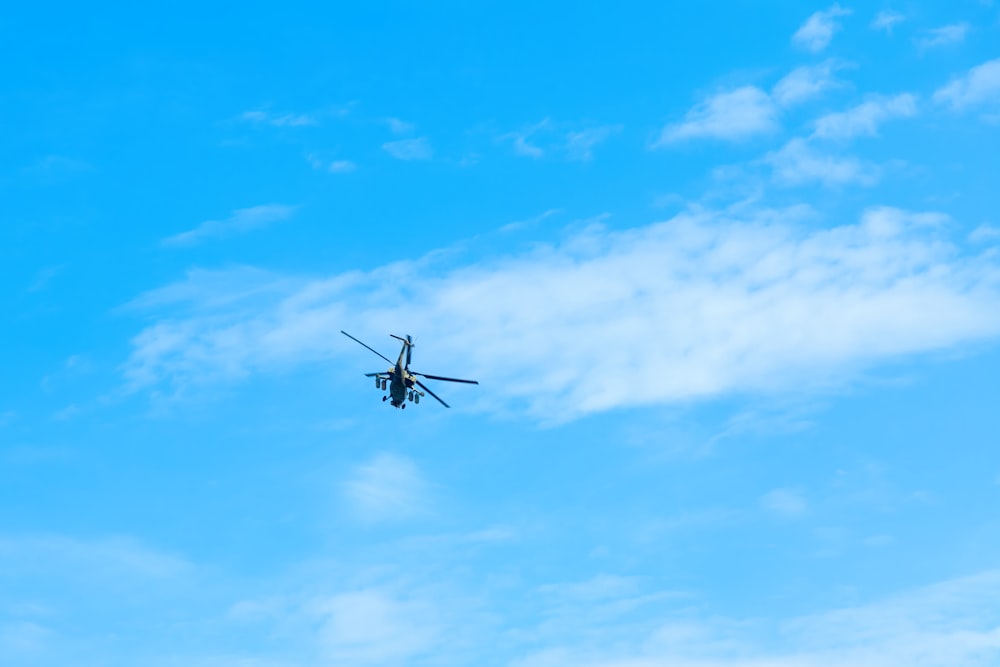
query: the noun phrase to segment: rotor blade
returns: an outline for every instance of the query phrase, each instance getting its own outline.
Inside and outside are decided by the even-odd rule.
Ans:
[[[411,374],[421,376],[430,379],[460,383],[475,384],[479,385],[478,381],[459,379],[440,376],[426,374],[410,371]]]
[[[415,380],[415,383],[419,386],[434,398],[447,408],[451,407],[446,403],[439,397],[435,394],[425,385],[418,380]]]
[[[368,373],[364,375],[367,377],[381,377],[386,376],[388,375],[384,372],[378,372],[374,373]]]
[[[370,351],[371,351],[389,363],[394,365],[394,362],[389,359],[383,355],[351,335],[346,333],[345,331],[341,330],[341,333],[358,343]]]

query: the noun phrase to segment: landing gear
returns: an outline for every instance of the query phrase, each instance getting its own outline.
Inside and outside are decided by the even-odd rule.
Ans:
[[[415,392],[413,396],[413,401],[418,404],[419,404],[421,395],[419,392]]]
[[[411,390],[408,394],[408,400],[412,402],[414,399],[414,392],[412,391]]]
[[[400,409],[405,409],[406,405],[406,403],[402,403],[400,407],[402,408]]]
[[[382,399],[383,403],[384,402],[387,400],[387,396],[383,396]]]

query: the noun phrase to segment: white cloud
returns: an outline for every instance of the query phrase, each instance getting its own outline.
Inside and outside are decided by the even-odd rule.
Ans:
[[[539,591],[548,597],[557,599],[570,605],[578,606],[585,603],[626,597],[635,596],[639,589],[639,580],[634,577],[626,577],[608,574],[601,574],[584,581],[570,583],[542,585]]]
[[[922,49],[934,48],[963,42],[970,29],[970,24],[963,22],[924,31],[924,36],[917,40],[917,45]]]
[[[269,204],[236,210],[229,218],[222,220],[209,220],[204,222],[196,228],[162,240],[161,245],[172,247],[193,245],[210,238],[225,238],[238,235],[252,230],[265,227],[276,222],[284,221],[292,217],[298,207],[278,204]]]
[[[315,117],[308,114],[288,113],[273,113],[260,110],[246,111],[242,114],[239,119],[256,124],[267,124],[280,127],[296,127],[316,125],[318,121]]]
[[[19,662],[26,660],[34,662],[31,658],[37,659],[51,642],[55,633],[48,627],[33,622],[23,621],[0,623],[0,657],[8,657]]]
[[[515,221],[504,225],[497,230],[501,232],[512,232],[534,227],[545,220],[564,213],[563,209],[548,209],[540,214],[524,220]]]
[[[891,10],[882,10],[876,16],[870,24],[871,28],[877,30],[883,30],[887,33],[891,34],[895,25],[904,21],[906,17],[902,14]]]
[[[385,119],[386,124],[388,125],[391,132],[395,134],[406,134],[412,132],[416,127],[412,124],[393,117],[390,117]]]
[[[793,489],[785,489],[779,488],[771,491],[764,495],[761,499],[762,506],[769,511],[783,517],[792,518],[800,517],[806,514],[808,507],[807,503],[801,491]]]
[[[519,155],[535,158],[539,158],[544,155],[544,151],[539,147],[529,143],[527,136],[520,135],[513,138],[513,145],[515,153]]]
[[[0,536],[0,565],[5,573],[16,576],[18,572],[45,572],[47,577],[71,577],[86,573],[88,579],[105,581],[112,578],[172,579],[190,573],[193,567],[189,562],[175,555],[164,553],[123,537],[113,537],[98,539],[81,539],[59,535],[32,535],[28,536]]]
[[[785,108],[810,100],[839,85],[834,75],[836,71],[846,66],[836,60],[828,60],[816,65],[798,67],[780,80],[772,89],[772,96],[777,103]]]
[[[433,606],[418,600],[401,600],[384,591],[372,588],[334,596],[315,606],[315,613],[323,619],[319,632],[319,643],[323,654],[332,664],[357,665],[377,665],[394,664],[426,653],[438,643],[442,630],[436,619]]]
[[[828,114],[818,119],[815,123],[814,136],[826,139],[848,139],[860,136],[877,136],[879,125],[889,119],[911,117],[917,114],[917,97],[907,92],[891,97],[875,96],[863,103],[847,111]]]
[[[989,103],[1000,102],[1000,57],[972,68],[963,76],[954,78],[951,82],[935,92],[934,97],[935,102],[948,105],[953,109],[959,111],[972,107]]]
[[[559,667],[582,664],[588,667],[956,667],[986,667],[1000,662],[1000,616],[995,601],[1000,593],[1000,573],[993,571],[974,576],[948,581],[857,606],[831,610],[784,620],[760,618],[739,619],[720,617],[707,619],[681,613],[664,619],[653,631],[616,634],[615,641],[596,648],[550,642],[512,663],[521,667]],[[575,628],[574,637],[586,637],[589,632],[608,632],[606,618],[597,624]]]
[[[969,235],[970,242],[977,243],[991,243],[1000,241],[1000,227],[984,224],[973,230]]]
[[[817,12],[811,15],[792,37],[793,43],[800,47],[813,52],[821,51],[827,47],[835,34],[840,28],[840,23],[835,19],[852,14],[851,10],[842,8],[836,3],[826,10]]]
[[[317,170],[324,170],[333,173],[350,173],[356,170],[357,166],[353,161],[347,160],[334,160],[329,162],[314,154],[309,154],[306,159],[312,167]]]
[[[133,388],[163,384],[177,388],[350,355],[355,347],[335,334],[347,320],[367,323],[356,335],[404,329],[424,340],[419,368],[477,378],[484,384],[464,395],[491,410],[518,409],[559,419],[622,407],[686,402],[737,392],[800,390],[851,379],[856,370],[878,362],[1000,336],[1000,269],[994,256],[967,257],[946,236],[939,214],[915,214],[889,208],[870,209],[858,222],[825,229],[803,223],[816,214],[801,208],[725,211],[691,210],[664,222],[614,233],[594,225],[570,235],[563,243],[508,257],[470,259],[466,264],[444,269],[435,257],[315,280],[250,271],[192,273],[188,280],[142,295],[133,306],[152,310],[156,320],[135,337],[125,373]],[[856,166],[839,175],[813,174],[840,183],[859,179]],[[490,341],[492,354],[480,354],[483,340]]]
[[[565,148],[569,159],[577,161],[588,161],[592,159],[592,152],[593,148],[621,130],[621,126],[614,125],[587,129],[568,133],[566,137],[566,143]]]
[[[546,117],[537,123],[518,130],[499,135],[497,139],[504,142],[509,141],[516,155],[537,159],[554,154],[561,154],[568,160],[585,162],[592,159],[594,148],[622,130],[621,125],[608,125],[567,131],[563,134],[562,128],[574,125],[570,123],[556,124]]]
[[[31,284],[27,289],[28,292],[37,292],[46,288],[51,281],[63,273],[67,267],[66,265],[57,265],[45,267],[36,272],[35,277]]]
[[[388,152],[391,156],[397,159],[406,161],[427,160],[431,159],[433,152],[429,142],[425,137],[409,139],[387,142],[382,145],[383,149]]]
[[[819,153],[805,140],[798,138],[790,140],[782,149],[768,153],[762,161],[773,169],[773,177],[777,183],[788,186],[795,186],[813,183],[818,183],[828,187],[836,187],[854,184],[865,186],[875,185],[879,179],[879,169],[875,166],[853,157],[841,157]]]
[[[328,170],[332,173],[349,173],[356,170],[356,165],[354,162],[347,160],[336,160],[329,163]]]
[[[530,142],[531,137],[540,131],[549,127],[550,123],[549,119],[545,118],[540,122],[521,130],[510,132],[500,136],[501,141],[511,140],[515,154],[522,156],[538,159],[544,156],[545,152],[542,148]]]
[[[412,517],[426,513],[429,507],[428,488],[417,467],[410,459],[390,453],[382,453],[355,469],[350,479],[343,484],[343,493],[357,515],[367,521],[381,521]]]
[[[730,91],[718,93],[698,104],[687,113],[683,122],[667,125],[653,147],[661,147],[678,141],[701,138],[728,140],[741,140],[755,135],[772,132],[777,129],[777,109],[768,94],[754,86],[746,86]]]

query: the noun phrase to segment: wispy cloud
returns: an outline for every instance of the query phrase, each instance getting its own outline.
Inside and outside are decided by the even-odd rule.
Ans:
[[[423,137],[408,139],[386,142],[381,147],[394,158],[405,161],[411,161],[428,160],[432,158],[433,152],[429,141]]]
[[[769,492],[761,498],[761,505],[767,510],[777,515],[788,518],[797,518],[807,514],[808,505],[802,492],[796,489],[780,488]]]
[[[355,171],[357,167],[355,163],[349,160],[334,160],[328,165],[327,170],[332,173],[349,173]]]
[[[889,34],[891,34],[895,26],[905,20],[905,16],[901,13],[890,10],[881,10],[875,17],[869,26],[875,30],[882,30]]]
[[[312,167],[317,170],[321,170],[339,174],[350,173],[356,170],[357,166],[353,161],[344,159],[328,161],[315,154],[309,154],[306,159]]]
[[[615,640],[597,648],[549,641],[512,663],[518,667],[557,667],[584,663],[590,667],[841,667],[951,667],[955,665],[993,665],[1000,657],[1000,622],[994,601],[1000,590],[1000,573],[994,571],[944,582],[862,604],[783,619],[704,618],[689,612],[665,617],[652,629],[616,628]],[[589,632],[613,632],[606,616],[594,619],[578,618],[568,637],[587,637]]]
[[[567,134],[565,147],[568,159],[576,161],[588,161],[592,159],[592,152],[595,147],[623,129],[620,125],[614,125],[586,129],[579,131],[572,131]]]
[[[393,134],[406,134],[411,132],[415,129],[414,125],[394,117],[389,117],[384,120]]]
[[[662,223],[614,233],[594,225],[569,236],[564,243],[515,256],[479,260],[447,270],[436,268],[433,258],[315,280],[260,273],[252,280],[205,272],[137,299],[159,317],[136,337],[124,373],[135,388],[163,383],[179,387],[339,357],[347,352],[335,335],[347,315],[382,333],[401,320],[432,345],[425,346],[426,363],[442,369],[458,364],[471,377],[490,380],[478,391],[484,409],[518,409],[562,419],[622,407],[705,399],[734,392],[773,391],[850,380],[855,370],[880,361],[1000,336],[1000,268],[992,255],[970,256],[946,237],[938,216],[881,208],[868,210],[859,221],[824,230],[804,223],[816,214],[803,208],[726,211],[690,210]],[[863,167],[800,157],[781,167],[812,170],[810,177],[838,183],[864,179]],[[479,354],[481,340],[490,340],[494,354]],[[663,381],[635,382],[651,375]]]
[[[454,581],[455,573],[436,571],[435,589],[413,585],[368,585],[317,596],[286,608],[266,602],[243,602],[243,615],[265,613],[271,628],[279,628],[319,658],[317,663],[300,661],[294,664],[398,665],[423,663],[432,655],[435,663],[468,665],[498,662],[515,667],[759,667],[938,667],[994,665],[1000,657],[1000,616],[994,603],[1000,593],[1000,571],[990,571],[863,599],[853,605],[818,607],[796,615],[776,615],[758,611],[751,617],[727,615],[684,592],[659,589],[645,579],[600,572],[578,581],[543,583],[512,597],[509,582],[500,590],[476,580],[479,605],[448,590],[441,581]],[[888,536],[873,536],[868,546],[884,545]],[[510,599],[524,596],[526,604],[519,606]],[[487,615],[478,608],[486,603]]]
[[[204,240],[226,238],[242,234],[249,231],[265,227],[274,223],[290,219],[298,207],[278,204],[269,204],[236,210],[230,217],[223,220],[207,220],[194,229],[163,239],[160,244],[167,247],[177,247],[194,245]]]
[[[377,589],[364,589],[334,596],[312,605],[314,614],[323,619],[318,638],[321,651],[330,664],[373,665],[397,664],[424,654],[440,642],[443,630],[433,605],[422,599],[400,599],[389,592]]]
[[[761,161],[772,168],[775,181],[780,184],[790,186],[818,183],[828,187],[835,187],[851,185],[873,186],[879,181],[880,171],[877,166],[850,156],[838,156],[820,152],[806,140],[799,138],[790,140],[782,149],[770,152]]]
[[[6,573],[14,573],[39,566],[53,568],[52,576],[59,575],[71,577],[85,571],[92,578],[104,580],[115,577],[158,579],[169,579],[190,573],[194,566],[180,557],[153,549],[128,538],[114,537],[99,539],[82,539],[60,535],[32,535],[28,536],[0,536],[0,563]]]
[[[36,274],[34,279],[28,288],[27,292],[37,292],[46,288],[51,281],[63,273],[67,269],[66,265],[58,265],[56,266],[51,266],[40,269]]]
[[[816,65],[798,67],[780,80],[772,89],[772,97],[780,106],[787,107],[796,105],[817,97],[829,90],[842,85],[835,77],[835,72],[846,67],[846,63],[831,59]]]
[[[568,129],[575,126],[579,128],[581,123],[555,123],[546,117],[539,122],[499,136],[498,141],[509,142],[515,154],[536,159],[554,155],[573,161],[586,162],[592,160],[594,148],[622,130],[622,125],[612,125],[584,127],[578,129]]]
[[[563,209],[549,209],[540,214],[525,220],[520,220],[503,225],[498,231],[503,232],[511,232],[535,226],[548,218],[564,213]]]
[[[974,243],[989,243],[1000,242],[1000,227],[985,224],[977,227],[969,234],[969,240]]]
[[[536,159],[544,156],[545,152],[541,147],[531,143],[532,136],[544,129],[550,127],[550,120],[547,118],[535,124],[524,128],[504,134],[498,138],[502,141],[510,141],[514,150],[515,154]]]
[[[343,486],[344,495],[357,515],[365,521],[384,521],[412,517],[426,513],[429,508],[429,489],[417,467],[410,459],[390,453],[381,453],[368,462],[357,467]]]
[[[683,122],[666,125],[652,147],[659,148],[683,140],[703,138],[733,141],[775,131],[778,127],[777,120],[778,111],[768,94],[754,86],[746,86],[731,91],[721,92],[708,98],[689,110]]]
[[[879,127],[886,120],[911,117],[917,114],[917,98],[914,94],[904,93],[892,97],[874,96],[863,103],[847,111],[828,114],[818,119],[815,123],[814,137],[826,139],[849,139],[860,136],[877,136]]]
[[[0,656],[8,657],[17,662],[25,661],[30,662],[36,662],[50,643],[55,633],[52,629],[38,623],[24,620],[17,620],[12,622],[0,622]]]
[[[961,111],[972,107],[994,103],[1000,104],[1000,57],[972,68],[965,74],[955,78],[948,84],[936,91],[933,98],[935,102],[948,105],[954,110]]]
[[[84,172],[94,170],[94,166],[88,162],[80,159],[57,155],[48,155],[37,160],[30,166],[26,168],[26,171],[46,174],[59,173]]]
[[[287,112],[283,113],[276,113],[260,110],[245,111],[240,115],[240,119],[247,122],[255,124],[263,124],[281,127],[297,127],[317,125],[319,120],[316,116],[308,114]]]
[[[828,9],[814,13],[807,20],[796,32],[792,38],[793,43],[800,47],[813,52],[822,51],[828,46],[834,35],[841,28],[838,18],[850,15],[852,12],[835,3]]]
[[[929,49],[963,42],[968,34],[971,26],[967,23],[963,22],[924,31],[923,36],[917,39],[917,45],[922,49]]]

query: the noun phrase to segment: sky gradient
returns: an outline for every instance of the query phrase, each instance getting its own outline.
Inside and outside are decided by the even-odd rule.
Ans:
[[[18,6],[0,16],[0,194],[0,359],[0,663],[5,666],[296,667],[477,664],[511,667],[945,667],[1000,664],[1000,190],[1000,7],[990,1],[839,4],[710,0],[702,3],[385,3],[356,6],[296,3],[267,7]],[[479,379],[480,386],[431,384],[453,409],[429,401],[392,410],[364,375],[386,364],[340,334],[341,328],[395,359],[395,334],[414,336],[413,367],[421,372]]]

